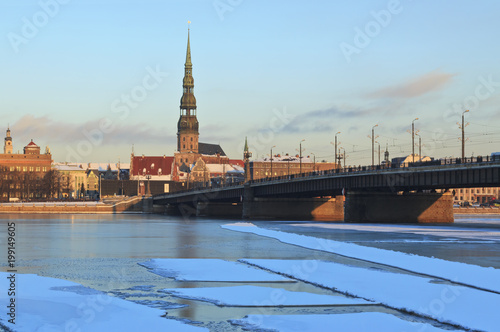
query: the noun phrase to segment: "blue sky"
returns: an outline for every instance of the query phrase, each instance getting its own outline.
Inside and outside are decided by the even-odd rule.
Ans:
[[[500,3],[493,1],[474,2],[470,1],[304,1],[192,0],[166,1],[112,0],[102,1],[68,0],[4,1],[0,4],[1,92],[0,130],[10,124],[16,152],[32,139],[43,148],[48,145],[56,161],[107,162],[128,161],[133,145],[136,154],[172,155],[176,148],[176,135],[187,39],[187,20],[191,21],[191,47],[201,142],[220,143],[231,158],[241,158],[241,149],[246,135],[255,157],[265,156],[273,145],[275,153],[296,153],[301,139],[307,155],[314,153],[318,160],[332,160],[334,134],[340,130],[339,140],[347,155],[347,164],[371,164],[371,129],[376,123],[375,134],[383,152],[387,144],[391,157],[411,154],[411,121],[418,117],[415,126],[422,138],[423,154],[439,157],[461,155],[460,130],[456,123],[467,108],[466,153],[477,155],[500,151],[500,124],[498,120],[500,95],[499,45],[498,40]],[[128,105],[124,100],[135,93]]]

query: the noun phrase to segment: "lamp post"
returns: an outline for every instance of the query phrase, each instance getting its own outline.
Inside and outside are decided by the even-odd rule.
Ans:
[[[147,184],[146,197],[150,197],[151,196],[150,187],[150,180],[151,176],[148,172],[146,168],[143,169],[143,174],[147,180]],[[151,165],[151,168],[155,166]]]
[[[336,133],[335,136],[335,160],[334,158],[336,164],[337,162],[338,164],[337,155],[337,135],[341,133],[340,131]]]
[[[414,163],[414,138],[415,134],[414,127],[414,122],[417,120],[419,120],[419,118],[415,118],[412,122],[412,163]]]
[[[374,145],[375,139],[374,132],[374,128],[378,126],[378,124],[377,124],[372,127],[372,137],[371,135],[372,142],[372,168],[374,165]]]
[[[341,148],[343,151],[343,153],[339,155],[339,160],[343,159],[343,166],[345,169],[345,165],[346,155],[345,148],[341,147],[339,149],[339,153]]]
[[[273,154],[272,149],[277,146],[272,146],[270,150],[270,163],[271,179],[273,176]]]
[[[140,180],[140,173],[138,170],[137,181],[137,196],[139,196]]]
[[[311,152],[311,153],[313,156],[313,172],[315,172],[315,162],[316,164],[315,159],[315,154]]]
[[[301,146],[303,141],[304,143],[305,139],[302,139],[299,144],[299,159],[300,167],[299,165],[300,174],[302,174],[302,148]]]
[[[417,133],[414,134],[417,135],[419,139],[419,161],[423,160],[422,159],[421,146],[422,148],[421,140],[421,136]]]
[[[465,134],[464,130],[466,125],[464,122],[464,114],[468,112],[469,112],[469,110],[465,110],[462,114],[462,123],[461,127],[462,135],[462,162],[466,161],[465,160]]]
[[[380,148],[380,144],[381,143],[377,142],[378,146],[378,164],[379,166],[381,162],[380,157],[381,159]]]

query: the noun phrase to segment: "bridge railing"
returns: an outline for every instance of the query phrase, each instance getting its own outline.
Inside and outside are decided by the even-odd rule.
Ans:
[[[436,160],[408,163],[397,164],[393,163],[389,165],[348,166],[329,170],[321,170],[310,172],[262,178],[248,181],[253,184],[276,182],[287,182],[295,179],[308,178],[337,174],[341,175],[367,173],[375,171],[393,171],[398,169],[411,171],[410,170],[418,168],[434,166],[439,168],[467,164],[500,163],[500,158],[492,158],[489,156],[475,156],[464,158],[444,158]],[[186,193],[209,189],[220,189],[236,187],[244,184],[244,182],[235,182],[222,185],[198,186],[188,188],[171,193],[172,194]]]
[[[406,170],[424,167],[428,167],[432,166],[439,167],[444,167],[463,164],[469,164],[500,163],[500,159],[493,159],[489,156],[476,156],[476,157],[458,158],[442,158],[442,159],[410,163],[393,164],[388,165],[348,166],[335,169],[317,171],[286,175],[262,178],[260,179],[251,180],[250,183],[278,182],[289,181],[294,179],[315,177],[336,174],[357,174],[365,172],[382,171],[391,171],[399,169]]]

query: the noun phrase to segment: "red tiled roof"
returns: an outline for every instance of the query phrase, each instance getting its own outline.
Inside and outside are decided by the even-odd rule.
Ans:
[[[161,175],[170,175],[172,172],[172,165],[175,157],[169,156],[135,156],[131,158],[131,175],[134,176],[139,175],[143,175],[143,170],[146,169],[146,173],[150,175],[159,175],[159,171],[161,168]]]
[[[30,143],[29,142],[27,146],[31,146],[38,147],[37,144],[35,144],[32,140]]]

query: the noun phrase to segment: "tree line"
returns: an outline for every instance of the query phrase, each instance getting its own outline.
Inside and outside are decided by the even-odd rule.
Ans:
[[[12,198],[18,198],[21,200],[60,198],[65,193],[69,196],[70,192],[74,189],[69,176],[65,176],[56,170],[51,170],[42,175],[41,173],[30,172],[12,171],[6,166],[0,166],[0,199],[3,201],[8,201]]]

